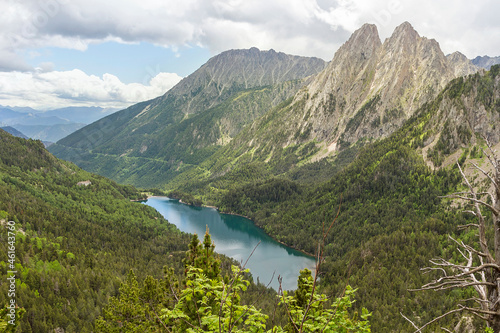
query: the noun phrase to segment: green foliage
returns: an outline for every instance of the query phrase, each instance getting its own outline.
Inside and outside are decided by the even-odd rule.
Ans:
[[[298,289],[294,296],[289,296],[286,291],[281,298],[281,303],[286,306],[289,313],[289,323],[284,329],[289,332],[370,332],[370,325],[368,319],[371,314],[363,307],[359,320],[356,314],[352,316],[347,312],[354,302],[351,298],[355,292],[350,286],[346,286],[345,295],[339,298],[335,299],[329,307],[326,306],[328,299],[327,295],[319,294],[314,292],[313,279],[309,270],[303,270],[299,276],[298,285]]]
[[[13,309],[11,304],[9,304],[0,309],[0,332],[12,333],[16,332],[18,327],[20,327],[20,322],[25,313],[26,312],[24,308],[19,308],[16,304]]]
[[[186,288],[182,291],[178,302],[172,310],[168,309],[163,310],[162,318],[167,326],[171,327],[171,332],[264,332],[267,317],[254,307],[240,304],[240,293],[245,292],[250,283],[242,278],[243,271],[234,265],[231,283],[226,283],[221,279],[210,279],[204,274],[202,269],[190,267],[187,274]],[[194,308],[195,314],[188,315]]]
[[[177,190],[172,191],[168,192],[168,197],[172,198],[173,199],[178,199],[182,201],[183,203],[194,206],[201,206],[202,204],[201,200],[200,200],[196,198],[191,194]]]
[[[192,239],[184,261],[187,265],[185,277],[180,281],[174,277],[172,268],[164,267],[165,276],[161,281],[147,276],[141,288],[132,270],[122,284],[117,297],[111,297],[101,316],[96,322],[96,332],[266,332],[370,332],[370,326],[367,320],[369,314],[364,308],[359,319],[356,313],[348,313],[354,301],[351,298],[355,292],[348,286],[344,295],[330,302],[326,296],[318,293],[313,286],[314,282],[310,271],[306,269],[302,271],[298,280],[298,289],[294,296],[290,296],[285,292],[282,296],[273,295],[279,298],[279,303],[274,303],[273,316],[279,313],[289,318],[289,324],[284,327],[268,322],[269,316],[255,306],[255,302],[245,304],[246,297],[251,291],[252,285],[246,278],[250,271],[234,265],[223,279],[221,269],[214,269],[212,265],[206,265],[207,260],[198,260],[206,257],[210,263],[220,263],[213,255],[214,246],[207,231],[202,245],[195,234]],[[257,301],[263,298],[264,294],[262,289],[257,296]]]
[[[212,242],[208,227],[207,228],[202,244],[199,240],[197,234],[194,234],[189,245],[189,249],[186,253],[186,257],[183,261],[186,267],[186,274],[190,266],[201,269],[203,273],[210,279],[216,279],[220,274],[221,260],[215,257],[215,244]]]
[[[242,278],[244,271],[233,265],[230,282],[226,282],[222,279],[209,279],[201,269],[190,267],[187,276],[186,287],[182,292],[178,302],[173,309],[164,309],[161,316],[166,328],[173,332],[265,332],[268,317],[253,306],[240,304],[241,294],[245,292],[250,283]],[[287,310],[291,323],[284,328],[275,325],[267,332],[370,332],[370,326],[367,319],[370,315],[364,308],[359,320],[356,315],[351,315],[347,312],[353,303],[352,296],[354,292],[348,285],[344,296],[333,301],[330,307],[326,306],[328,298],[313,291],[313,281],[309,271],[303,271],[299,280],[305,303],[300,303],[295,296],[288,296],[286,291],[280,298],[280,302]],[[188,315],[194,308],[196,313]]]

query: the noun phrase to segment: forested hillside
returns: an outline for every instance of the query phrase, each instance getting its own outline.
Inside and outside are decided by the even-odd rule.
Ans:
[[[170,264],[174,267],[182,267],[180,262],[187,247],[188,236],[181,233],[152,208],[130,200],[141,199],[142,195],[133,187],[119,185],[103,177],[88,173],[69,163],[57,159],[47,152],[40,141],[19,139],[0,129],[0,218],[2,222],[0,249],[0,279],[5,282],[10,268],[7,256],[7,238],[9,229],[5,227],[7,221],[14,221],[16,233],[15,249],[16,293],[17,304],[26,310],[16,332],[49,332],[61,327],[66,332],[92,332],[95,319],[102,314],[102,308],[108,301],[108,297],[117,295],[120,283],[132,267],[141,279],[148,275],[161,276],[163,265]],[[0,303],[3,307],[8,301],[7,283],[1,283],[0,288]],[[87,185],[77,183],[87,181]]]
[[[106,332],[147,330],[157,332],[166,331],[185,332],[187,328],[199,325],[204,330],[217,326],[220,315],[217,305],[229,296],[228,302],[223,308],[224,324],[251,331],[260,331],[273,327],[273,332],[284,332],[282,328],[288,321],[286,312],[275,291],[249,282],[250,276],[235,266],[230,270],[231,261],[216,254],[208,232],[201,244],[195,234],[191,241],[150,207],[133,201],[144,198],[134,187],[119,185],[105,178],[85,172],[72,164],[57,159],[47,152],[40,141],[23,140],[0,130],[0,141],[2,148],[0,170],[0,186],[1,254],[15,253],[0,260],[0,273],[2,280],[16,276],[15,299],[21,319],[16,322],[16,327],[6,324],[7,306],[12,298],[9,282],[0,286],[0,328],[15,332]],[[365,309],[361,317],[349,310],[353,303],[354,291],[349,288],[335,303],[322,305],[327,299],[313,288],[311,273],[304,271],[301,276],[303,297],[315,297],[305,327],[342,327],[361,332],[369,332],[368,313]],[[284,298],[296,318],[294,325],[299,325],[307,303],[296,304],[294,295]],[[198,309],[191,301],[191,292],[198,300],[209,299],[213,307],[213,313],[209,314],[205,308]],[[192,317],[187,323],[179,313]],[[224,290],[232,291],[224,297]],[[14,232],[15,241],[10,238]]]

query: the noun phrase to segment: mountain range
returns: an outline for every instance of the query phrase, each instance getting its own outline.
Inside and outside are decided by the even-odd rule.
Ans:
[[[89,124],[117,110],[95,107],[69,107],[43,111],[24,107],[18,107],[0,106],[0,125],[5,126],[10,126],[21,132],[24,135],[34,139],[39,139],[47,143],[55,142],[88,124]]]
[[[500,64],[500,56],[493,57],[485,56],[478,56],[471,61],[475,65],[489,70],[493,65]]]
[[[52,146],[51,151],[59,157],[73,161],[85,169],[102,174],[118,181],[144,187],[161,186],[172,188],[182,185],[185,178],[205,179],[224,174],[249,159],[274,164],[286,157],[291,162],[283,168],[289,170],[293,165],[312,162],[336,155],[350,146],[386,137],[402,126],[421,106],[432,101],[452,78],[482,71],[458,51],[445,57],[437,41],[420,36],[409,23],[405,22],[396,28],[393,34],[382,43],[375,25],[365,24],[353,34],[328,63],[319,59],[290,56],[273,51],[245,50],[231,50],[216,56],[165,94],[153,100],[137,104],[98,121],[75,132]]]

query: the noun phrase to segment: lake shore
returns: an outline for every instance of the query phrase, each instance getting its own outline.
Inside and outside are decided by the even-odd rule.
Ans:
[[[148,196],[148,198],[167,198],[173,200],[178,200],[179,203],[189,206],[194,207],[201,207],[214,209],[221,214],[241,217],[247,219],[252,222],[253,225],[261,230],[268,236],[278,243],[284,246],[299,252],[312,258],[316,259],[315,255],[294,247],[279,240],[268,234],[261,226],[257,225],[253,219],[248,216],[232,212],[221,211],[218,207],[209,205],[204,205],[198,206],[187,203],[182,201],[182,199],[170,198],[166,196]]]

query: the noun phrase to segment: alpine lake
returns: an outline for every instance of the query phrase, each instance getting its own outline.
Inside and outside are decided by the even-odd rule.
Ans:
[[[300,270],[307,268],[314,271],[315,263],[315,258],[288,247],[274,240],[247,218],[239,216],[219,213],[216,209],[207,207],[195,207],[181,203],[177,200],[164,197],[150,197],[144,204],[153,207],[171,223],[177,226],[181,231],[198,235],[202,241],[207,227],[214,243],[216,252],[223,254],[236,260],[249,269],[255,281],[271,287],[277,291],[279,287],[278,276],[282,277],[282,290],[295,290],[297,286],[297,280]]]

